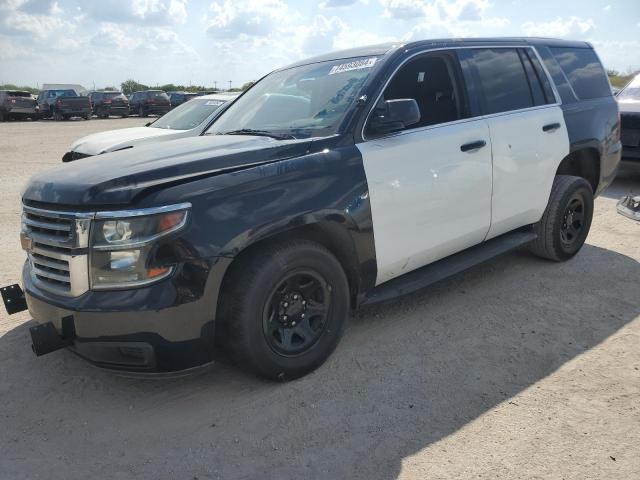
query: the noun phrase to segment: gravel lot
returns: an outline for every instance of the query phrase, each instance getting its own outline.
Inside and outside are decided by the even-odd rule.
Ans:
[[[640,165],[624,165],[615,184],[597,201],[593,227],[586,246],[576,258],[563,264],[545,262],[518,251],[399,300],[361,311],[351,323],[336,352],[322,368],[304,379],[285,384],[266,383],[221,362],[195,377],[160,381],[124,378],[92,367],[64,350],[37,359],[30,351],[27,312],[10,317],[0,311],[0,479],[100,478],[205,479],[361,478],[366,479],[486,478],[619,479],[640,478],[640,224],[615,214],[615,199],[632,189],[640,193]],[[57,164],[72,140],[91,132],[145,124],[145,118],[58,122],[0,123],[0,243],[4,249],[0,286],[17,281],[24,257],[18,242],[20,191],[31,174]]]

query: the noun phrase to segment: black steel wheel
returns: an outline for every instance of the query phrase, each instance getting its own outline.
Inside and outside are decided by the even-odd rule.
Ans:
[[[555,178],[551,193],[549,202],[541,220],[532,227],[539,237],[530,246],[530,250],[538,256],[557,261],[564,261],[574,256],[582,247],[588,235],[593,215],[593,192],[591,186],[584,178],[571,176],[560,175]]]
[[[561,240],[564,245],[569,248],[582,237],[581,235],[584,228],[585,212],[584,200],[580,193],[576,193],[571,198],[564,213],[563,222],[561,226],[560,233]]]
[[[281,244],[268,245],[250,249],[232,263],[223,283],[217,315],[216,343],[228,352],[238,364],[264,377],[280,380],[287,380],[299,377],[313,370],[323,363],[335,348],[342,334],[345,322],[350,312],[349,286],[341,264],[324,246],[304,240],[294,240]]]
[[[263,330],[269,346],[277,353],[288,356],[293,356],[302,354],[314,345],[325,331],[331,300],[331,293],[329,285],[325,279],[315,271],[307,270],[301,270],[288,273],[286,277],[273,289],[263,311]]]

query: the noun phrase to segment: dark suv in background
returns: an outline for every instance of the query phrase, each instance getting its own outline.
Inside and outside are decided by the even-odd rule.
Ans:
[[[137,114],[141,117],[145,117],[150,114],[156,114],[163,115],[171,110],[171,104],[169,96],[163,90],[150,90],[146,91],[141,91],[133,93],[129,98],[130,110],[131,114]]]
[[[18,118],[25,119],[27,118],[38,119],[38,108],[37,103],[30,93],[25,91],[5,90],[0,90],[0,121],[4,121],[13,118]]]
[[[73,116],[78,116],[88,120],[92,117],[92,109],[89,97],[80,95],[74,89],[51,89],[40,91],[37,100],[40,116],[46,118],[52,117],[56,121],[67,119]]]
[[[129,100],[122,92],[116,91],[97,91],[89,93],[89,98],[91,102],[93,114],[100,118],[107,118],[111,115],[115,115],[125,117],[129,116]]]
[[[170,101],[172,109],[182,104],[191,99],[200,96],[196,93],[190,92],[169,92]]]

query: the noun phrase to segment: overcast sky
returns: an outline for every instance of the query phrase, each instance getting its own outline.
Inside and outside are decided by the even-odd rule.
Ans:
[[[44,83],[79,83],[88,88],[115,85],[130,77],[147,84],[186,83],[227,86],[230,79],[235,87],[298,59],[333,50],[374,43],[444,37],[530,35],[588,40],[594,44],[606,67],[621,70],[640,69],[640,0],[428,0],[331,0],[311,1],[253,0],[0,0],[0,82],[34,86]]]

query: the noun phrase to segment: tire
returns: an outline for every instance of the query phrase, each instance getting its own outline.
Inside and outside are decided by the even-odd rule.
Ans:
[[[142,105],[140,105],[138,111],[139,118],[140,117],[147,117],[147,114],[146,114]]]
[[[572,176],[559,175],[555,177],[548,205],[541,220],[533,226],[534,231],[539,236],[529,246],[531,252],[540,257],[555,261],[565,261],[576,255],[583,245],[588,235],[592,220],[594,203],[592,187],[584,178]]]
[[[229,352],[233,360],[242,367],[269,379],[284,381],[300,377],[319,367],[334,350],[343,332],[350,309],[348,282],[340,263],[326,248],[313,242],[298,240],[251,251],[232,264],[222,287],[216,337],[218,345]]]

